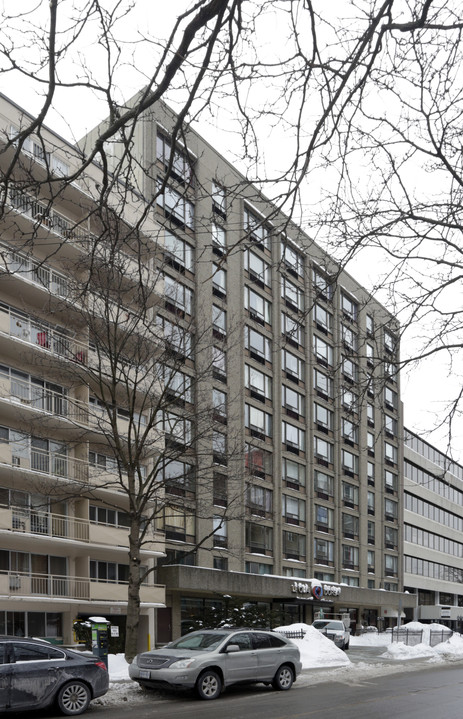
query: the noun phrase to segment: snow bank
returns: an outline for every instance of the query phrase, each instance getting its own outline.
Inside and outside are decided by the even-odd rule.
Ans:
[[[331,639],[329,639],[311,625],[303,624],[294,624],[287,626],[278,627],[274,631],[288,632],[304,630],[305,634],[304,639],[290,639],[299,647],[303,669],[331,666],[339,666],[351,663],[345,652],[338,648]]]

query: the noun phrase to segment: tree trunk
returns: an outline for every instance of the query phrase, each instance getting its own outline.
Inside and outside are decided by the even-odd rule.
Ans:
[[[138,650],[139,621],[140,607],[140,540],[139,521],[137,517],[132,520],[129,537],[129,577],[126,626],[125,657],[127,662],[131,663]]]

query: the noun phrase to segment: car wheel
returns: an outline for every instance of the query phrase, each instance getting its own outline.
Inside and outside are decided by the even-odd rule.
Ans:
[[[293,671],[289,665],[282,665],[277,671],[272,682],[272,685],[276,690],[285,691],[290,689],[294,681],[294,675]]]
[[[57,703],[61,712],[66,715],[78,715],[82,713],[87,709],[91,699],[91,693],[89,687],[81,681],[75,680],[64,685],[59,691],[57,698]]]
[[[206,670],[199,677],[196,684],[196,690],[200,698],[208,700],[216,699],[220,695],[222,688],[222,681],[219,675],[214,671],[210,670]]]

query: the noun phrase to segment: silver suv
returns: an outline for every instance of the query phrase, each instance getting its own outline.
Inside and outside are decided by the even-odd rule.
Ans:
[[[196,631],[190,633],[160,649],[147,652],[137,655],[129,667],[130,677],[144,687],[194,688],[201,699],[214,699],[219,696],[223,688],[235,684],[256,683],[261,682],[272,685],[276,690],[289,690],[302,668],[298,646],[279,634],[264,630],[226,629]]]
[[[349,649],[350,634],[350,630],[346,628],[343,622],[339,620],[317,620],[311,625],[325,635],[335,643],[335,645],[344,650]]]

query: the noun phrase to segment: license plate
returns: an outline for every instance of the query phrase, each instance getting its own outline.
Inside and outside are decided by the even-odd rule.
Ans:
[[[150,677],[150,671],[148,670],[139,670],[139,676],[140,678],[149,679]]]

